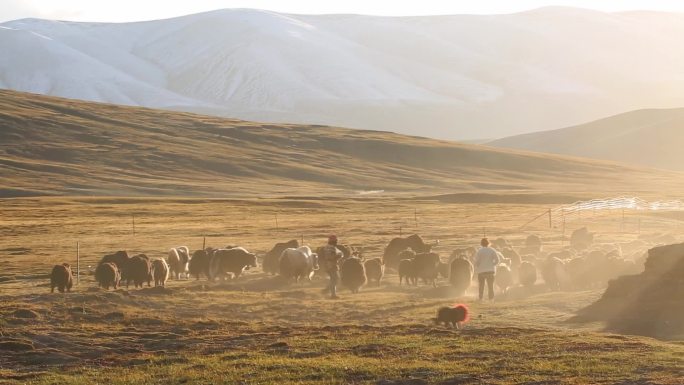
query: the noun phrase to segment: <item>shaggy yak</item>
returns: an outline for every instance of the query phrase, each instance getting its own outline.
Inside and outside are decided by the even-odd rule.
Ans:
[[[404,281],[408,285],[417,285],[417,278],[415,274],[414,263],[414,259],[403,259],[399,262],[398,269],[398,273],[400,281],[399,283],[401,287],[402,281]]]
[[[120,271],[115,263],[108,262],[98,265],[95,271],[95,278],[99,285],[99,287],[109,290],[110,286],[117,290],[121,277]]]
[[[208,279],[210,276],[210,271],[209,273],[211,257],[213,256],[214,249],[208,248],[204,250],[196,250],[193,254],[192,258],[190,259],[188,268],[189,270],[189,274],[199,280],[201,274],[204,274]]]
[[[406,249],[402,251],[401,251],[398,256],[401,259],[399,260],[410,259],[414,259],[417,253],[410,249]]]
[[[436,318],[433,318],[434,323],[437,324],[443,323],[446,326],[452,325],[450,326],[460,329],[462,325],[467,322],[469,318],[469,314],[468,309],[465,305],[461,304],[457,304],[450,307],[442,307],[438,309]]]
[[[421,253],[416,255],[413,262],[414,274],[415,277],[423,280],[424,284],[431,284],[436,288],[436,281],[438,277],[439,271],[440,258],[438,254],[430,252],[431,253]]]
[[[125,275],[126,285],[127,289],[132,280],[135,288],[142,288],[145,282],[147,282],[149,287],[151,286],[152,276],[151,264],[149,258],[144,254],[140,254],[130,258],[124,270],[125,274],[122,274],[122,280]]]
[[[528,261],[526,261],[521,263],[518,273],[518,280],[520,284],[527,287],[532,286],[536,283],[537,279],[537,270],[534,264]]]
[[[169,272],[176,280],[180,279],[180,274],[185,274],[188,270],[188,266],[190,259],[190,255],[188,247],[183,246],[170,249],[168,253],[168,260]]]
[[[449,278],[450,270],[450,265],[449,263],[441,262],[440,260],[438,267],[438,273],[440,277],[447,279]]]
[[[398,268],[399,262],[402,259],[399,255],[403,250],[410,249],[417,253],[429,253],[433,245],[425,243],[419,235],[414,234],[405,238],[398,237],[391,240],[384,251],[383,258],[383,262],[386,266],[386,267],[395,269]]]
[[[130,258],[128,252],[121,250],[114,253],[106,255],[102,258],[98,264],[110,263],[114,263],[120,271],[125,267],[127,263]]]
[[[335,246],[343,253],[343,257],[342,260],[345,260],[353,256],[358,256],[358,251],[354,246],[342,244],[339,244]]]
[[[459,296],[463,296],[470,286],[473,278],[474,268],[471,262],[467,259],[463,257],[458,257],[451,261],[449,279],[450,283]]]
[[[51,293],[55,293],[54,292],[55,287],[57,287],[59,292],[64,293],[66,289],[69,293],[73,285],[72,272],[69,263],[62,263],[64,264],[54,266],[51,273]]]
[[[514,248],[509,247],[508,248],[504,248],[501,252],[503,256],[507,259],[511,261],[510,266],[511,270],[515,272],[518,268],[520,264],[522,261],[522,259],[518,252],[513,249]]]
[[[358,293],[361,287],[366,284],[367,280],[366,273],[364,265],[358,257],[350,257],[343,262],[340,269],[341,284],[353,293]]]
[[[557,257],[549,257],[543,264],[541,269],[541,273],[544,280],[548,287],[552,290],[560,290],[567,282],[567,276],[565,262]]]
[[[532,254],[537,255],[541,252],[542,248],[542,241],[540,237],[536,235],[529,235],[526,239],[524,248],[525,254]]]
[[[509,288],[513,286],[513,274],[510,267],[506,263],[501,263],[496,266],[496,270],[495,275],[496,277],[495,282],[496,286],[500,289],[502,293],[505,293]]]
[[[312,252],[308,246],[302,246],[297,248],[288,248],[283,251],[280,258],[280,270],[279,274],[286,279],[294,278],[295,282],[299,282],[303,277],[310,281],[313,276],[315,271],[319,269],[318,255]]]
[[[376,286],[380,286],[381,281],[384,275],[384,266],[381,258],[373,258],[365,261],[364,265],[366,272],[367,279],[369,283],[375,280]]]
[[[477,250],[475,247],[467,247],[465,248],[458,248],[453,250],[449,258],[449,263],[453,261],[455,259],[461,257],[465,258],[472,261],[472,257],[476,254]]]
[[[121,250],[114,253],[106,255],[100,260],[99,264],[106,263],[115,263],[120,269],[127,262],[130,257],[128,253],[124,250]]]
[[[574,231],[571,235],[570,241],[570,245],[576,250],[585,250],[589,248],[594,240],[594,234],[589,232],[587,228],[583,227]]]
[[[243,271],[252,267],[257,267],[256,255],[249,252],[240,246],[232,249],[219,249],[214,251],[210,264],[210,280],[214,281],[218,277],[225,277],[230,273],[235,280],[241,275]]]
[[[262,270],[268,274],[275,275],[279,273],[280,263],[280,258],[284,250],[290,248],[296,249],[300,246],[299,242],[295,239],[285,242],[276,243],[274,247],[268,252],[264,255],[262,263]]]
[[[167,280],[169,276],[169,267],[167,263],[164,259],[155,259],[152,263],[152,268],[155,287],[160,286],[164,287]]]

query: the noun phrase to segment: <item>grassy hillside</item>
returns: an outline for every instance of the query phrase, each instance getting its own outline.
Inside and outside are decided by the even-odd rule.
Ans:
[[[542,193],[556,192],[586,194],[628,192],[654,192],[679,190],[676,174],[626,167],[611,163],[518,152],[388,133],[316,126],[265,124],[182,113],[92,103],[0,90],[0,195],[7,197],[27,195],[101,195],[134,196],[150,195],[205,196],[348,195],[367,190],[414,194],[466,192],[524,193],[532,191]]]
[[[580,125],[557,130],[514,136],[490,142],[490,145],[501,147],[610,160],[629,163],[637,165],[684,171],[684,154],[681,150],[684,140],[684,108],[678,109],[654,109],[633,111]]]

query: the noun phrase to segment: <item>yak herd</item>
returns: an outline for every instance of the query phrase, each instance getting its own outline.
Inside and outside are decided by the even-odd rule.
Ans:
[[[550,253],[543,250],[542,239],[531,234],[517,250],[504,239],[495,239],[491,245],[498,251],[501,262],[496,269],[496,286],[503,292],[514,286],[531,287],[541,281],[551,290],[586,288],[601,284],[620,275],[640,272],[634,260],[623,258],[619,249],[607,250],[591,248],[593,237],[585,228],[574,232],[569,246]],[[478,249],[474,247],[456,249],[445,259],[431,250],[439,243],[427,243],[416,234],[392,239],[385,248],[382,258],[364,258],[359,249],[345,245],[337,246],[343,255],[339,267],[341,285],[356,294],[365,284],[379,286],[387,269],[397,273],[400,285],[417,286],[420,282],[436,287],[439,277],[446,279],[458,296],[466,293],[474,278],[473,258]],[[121,285],[129,287],[131,281],[136,288],[145,285],[164,286],[169,278],[205,277],[211,281],[228,278],[237,279],[244,271],[258,266],[256,255],[241,247],[208,248],[191,252],[184,246],[171,249],[166,258],[149,258],[145,253],[131,256],[124,250],[103,256],[93,274],[101,289],[116,289]],[[261,266],[265,273],[296,282],[305,279],[310,281],[314,275],[324,273],[318,260],[320,249],[315,252],[307,246],[300,245],[297,239],[277,244],[262,257]],[[72,286],[72,273],[69,264],[54,265],[51,275],[51,292],[57,287],[60,292],[69,291]]]

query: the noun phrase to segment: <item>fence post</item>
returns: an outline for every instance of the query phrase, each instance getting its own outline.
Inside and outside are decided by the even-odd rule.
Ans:
[[[564,244],[565,236],[565,231],[566,225],[565,216],[563,216],[562,225],[562,232],[561,245],[563,248]]]
[[[132,226],[133,236],[137,235],[136,234],[135,227],[135,217],[133,213],[132,215]]]
[[[76,282],[77,280],[77,286],[80,282],[80,243],[81,242],[77,241],[77,248],[76,252],[77,256],[77,277]]]
[[[202,250],[206,250],[206,236],[204,236],[203,239],[203,245]]]
[[[542,212],[537,216],[532,219],[522,226],[521,225],[521,229],[525,228],[526,227],[530,224],[536,221],[549,213],[549,211],[545,211],[543,212]],[[550,222],[550,226],[552,226],[551,220]]]
[[[415,228],[418,229],[417,220],[417,209],[414,208],[414,218]]]
[[[275,213],[275,217],[276,231],[280,230],[279,229],[278,221],[278,217],[277,213]]]
[[[549,228],[552,228],[552,215],[551,210],[549,207],[548,212]]]

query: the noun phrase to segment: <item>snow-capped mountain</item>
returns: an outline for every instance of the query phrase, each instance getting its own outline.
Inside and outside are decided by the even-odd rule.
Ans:
[[[468,16],[381,17],[352,15],[294,15],[246,9],[221,10],[171,19],[131,23],[84,23],[28,19],[0,23],[0,88],[79,99],[207,113],[251,120],[324,124],[381,130],[451,139],[491,138],[566,126],[633,109],[684,106],[684,14],[642,12],[609,13],[556,7],[508,15]]]

